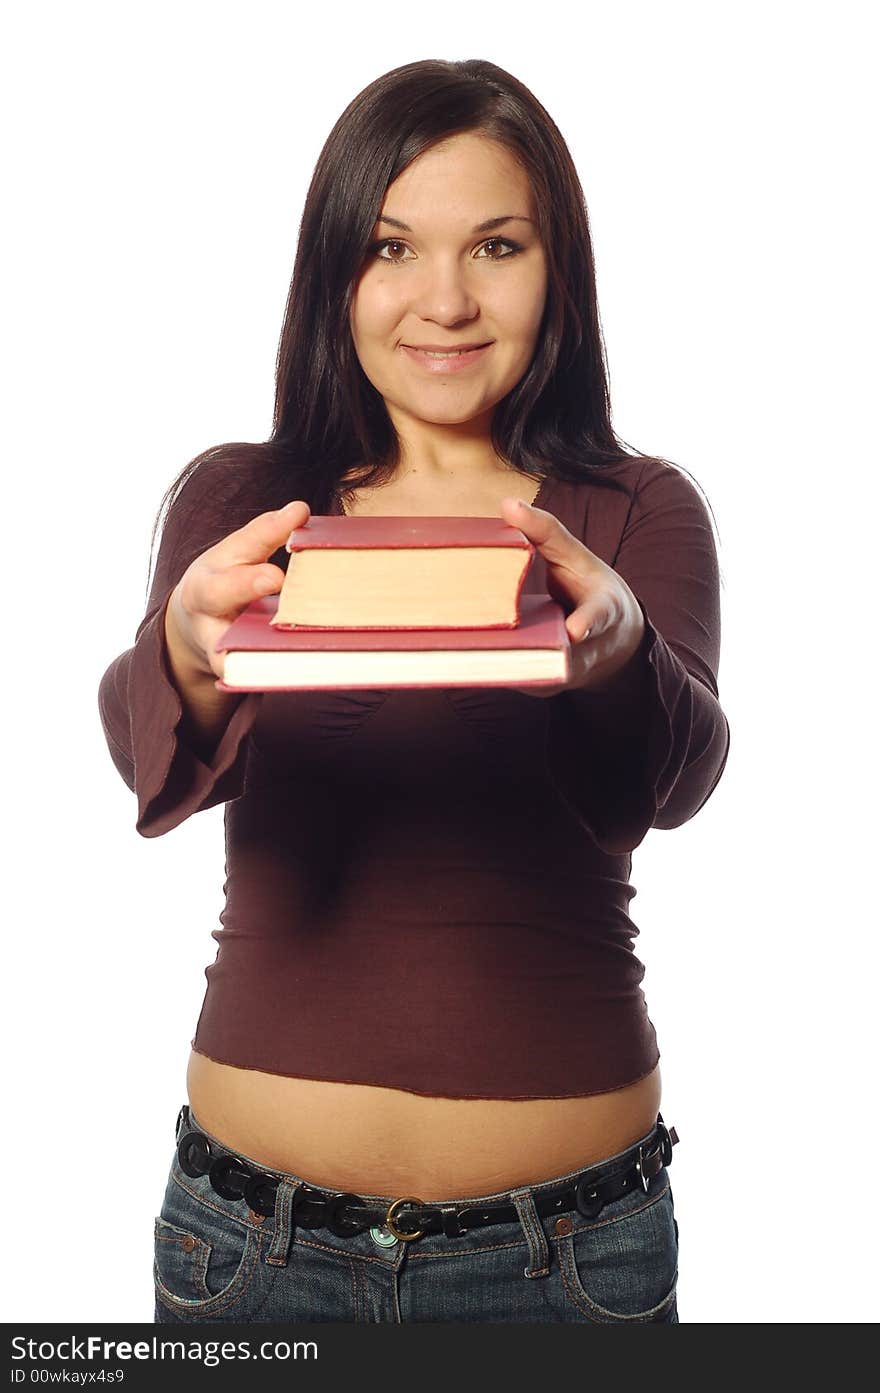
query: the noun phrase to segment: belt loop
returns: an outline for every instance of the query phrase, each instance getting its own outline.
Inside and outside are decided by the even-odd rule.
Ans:
[[[266,1263],[278,1266],[286,1266],[288,1259],[290,1246],[295,1237],[295,1226],[294,1203],[298,1185],[283,1179],[279,1179],[276,1192],[274,1221],[275,1227],[273,1239],[266,1258]]]
[[[529,1244],[529,1263],[524,1269],[524,1277],[529,1278],[549,1275],[549,1248],[545,1232],[536,1208],[531,1187],[524,1187],[509,1192]]]

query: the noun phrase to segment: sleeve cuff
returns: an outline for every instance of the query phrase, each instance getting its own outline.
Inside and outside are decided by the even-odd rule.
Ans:
[[[636,848],[656,821],[659,812],[675,785],[687,756],[692,724],[691,676],[655,628],[642,601],[638,600],[646,626],[642,643],[624,673],[600,690],[572,690],[551,698],[547,734],[547,766],[553,784],[602,850],[613,854],[626,854]]]
[[[177,731],[184,714],[181,698],[171,679],[165,644],[165,614],[171,593],[140,631],[132,653],[128,691],[135,786],[138,808],[136,830],[145,837],[157,837],[169,831],[196,812],[240,796],[244,786],[248,747],[245,738],[252,727],[263,693],[245,693],[233,713],[209,764],[200,759]]]

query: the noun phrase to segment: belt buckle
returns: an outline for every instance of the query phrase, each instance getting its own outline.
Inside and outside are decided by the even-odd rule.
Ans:
[[[669,1130],[664,1123],[660,1120],[657,1125],[657,1132],[659,1136],[663,1163],[666,1167],[670,1165],[672,1158],[672,1149],[673,1145]]]
[[[412,1240],[423,1236],[424,1230],[420,1229],[409,1232],[399,1229],[395,1221],[395,1213],[403,1204],[410,1204],[414,1206],[422,1206],[425,1202],[418,1198],[409,1196],[396,1199],[389,1205],[384,1221],[385,1225],[394,1236],[401,1240]]]
[[[645,1169],[645,1163],[651,1153],[649,1152],[650,1143],[640,1143],[638,1149],[638,1156],[635,1163],[636,1170],[644,1193],[648,1194],[651,1177],[646,1174]]]

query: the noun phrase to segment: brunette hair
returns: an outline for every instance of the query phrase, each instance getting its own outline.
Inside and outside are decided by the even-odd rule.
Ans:
[[[349,317],[353,294],[387,187],[423,152],[458,133],[477,132],[504,145],[530,179],[548,268],[547,299],[535,353],[523,378],[494,409],[491,440],[497,455],[537,481],[547,476],[628,490],[622,478],[609,476],[610,466],[630,458],[656,459],[628,446],[612,430],[605,350],[598,311],[593,248],[584,194],[568,147],[550,115],[526,86],[491,61],[422,60],[397,67],[370,83],[342,112],[322,148],[307,193],[277,355],[273,431],[266,442],[219,444],[191,460],[166,491],[153,528],[153,543],[163,509],[175,501],[196,471],[208,471],[198,491],[201,545],[185,564],[206,547],[205,534],[220,539],[258,514],[302,497],[315,513],[327,512],[337,488],[379,485],[394,475],[400,444],[383,401],[362,370],[352,340]],[[287,558],[283,548],[273,559],[283,567]],[[205,497],[213,517],[205,520]]]

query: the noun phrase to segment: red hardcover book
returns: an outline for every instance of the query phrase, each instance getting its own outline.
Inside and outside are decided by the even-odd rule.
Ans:
[[[285,547],[291,554],[272,627],[369,629],[508,628],[517,626],[520,594],[536,549],[523,532],[495,516],[360,516],[312,515],[304,525],[292,531]]]
[[[220,690],[232,691],[453,686],[525,686],[567,682],[570,672],[570,643],[562,607],[548,595],[527,594],[520,598],[520,621],[516,628],[471,630],[284,629],[271,624],[279,600],[275,594],[256,600],[244,610],[219,640],[215,651],[225,654]]]

